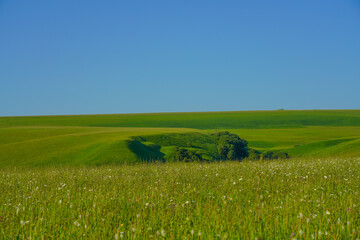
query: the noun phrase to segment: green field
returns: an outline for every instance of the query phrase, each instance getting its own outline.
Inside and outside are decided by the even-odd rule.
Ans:
[[[15,117],[0,117],[0,167],[19,166],[86,165],[94,165],[128,163],[147,161],[152,157],[156,159],[168,155],[178,144],[173,145],[162,141],[154,143],[160,145],[160,152],[155,152],[145,144],[135,144],[132,140],[135,136],[174,135],[184,133],[179,139],[184,142],[193,142],[201,134],[208,134],[221,130],[225,130],[235,133],[249,142],[249,147],[261,151],[271,150],[288,152],[291,157],[313,156],[318,157],[338,156],[343,157],[355,157],[360,156],[360,110],[284,111],[285,110],[273,111],[190,113],[133,114],[105,115],[55,116]],[[197,148],[201,151],[207,151],[203,144],[198,144]]]

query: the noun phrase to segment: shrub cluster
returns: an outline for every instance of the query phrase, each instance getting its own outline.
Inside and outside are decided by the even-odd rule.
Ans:
[[[289,158],[289,157],[288,153],[284,152],[279,152],[281,151],[276,152],[270,151],[268,151],[264,153],[264,159],[268,160],[277,159],[285,159]]]
[[[217,132],[211,135],[215,136],[217,148],[220,159],[239,160],[244,158],[248,156],[248,146],[247,148],[248,143],[246,140],[242,139],[238,136],[235,134],[230,133],[227,131],[223,131],[225,132]]]
[[[175,161],[192,162],[197,162],[205,160],[201,157],[201,155],[185,148],[177,147],[173,153],[172,160]]]
[[[288,153],[279,151],[273,152],[275,151],[267,151],[264,153],[262,153],[254,149],[250,149],[249,152],[249,154],[247,158],[250,160],[258,160],[262,159],[267,160],[281,159],[285,159],[289,158],[289,157]]]
[[[247,152],[249,152],[249,154],[247,158],[250,160],[259,160],[263,157],[262,156],[261,152],[258,151],[254,149],[251,149]]]

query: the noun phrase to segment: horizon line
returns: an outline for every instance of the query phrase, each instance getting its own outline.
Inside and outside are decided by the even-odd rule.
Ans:
[[[137,115],[150,114],[148,115],[155,114],[186,114],[197,113],[201,114],[212,113],[225,113],[246,112],[265,112],[286,111],[359,111],[360,109],[283,109],[279,108],[281,109],[265,110],[224,110],[204,111],[200,111],[178,112],[146,112],[124,113],[100,113],[78,114],[60,114],[28,115],[10,115],[0,116],[0,118],[24,117],[52,117],[65,116],[63,117],[70,116],[91,116],[112,115]]]

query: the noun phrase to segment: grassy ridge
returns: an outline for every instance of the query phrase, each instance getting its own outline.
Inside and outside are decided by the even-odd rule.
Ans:
[[[359,110],[337,111],[273,111],[239,112],[195,113],[142,114],[106,115],[65,116],[21,117],[0,117],[0,167],[13,166],[83,165],[93,165],[127,163],[139,162],[151,158],[159,158],[170,155],[176,146],[182,146],[206,153],[212,151],[202,134],[209,134],[221,128],[237,134],[249,142],[249,147],[262,151],[273,150],[287,151],[292,157],[303,156],[315,156],[319,157],[336,156],[356,157],[360,155],[360,128],[359,124],[360,114]],[[132,142],[133,136],[147,136],[149,144],[152,142],[161,146],[161,150],[155,150],[146,145]],[[176,133],[188,133],[179,137]],[[166,138],[164,134],[168,134],[172,138]],[[187,130],[186,126],[194,128]],[[158,128],[163,125],[167,128]],[[178,125],[182,128],[173,128]]]
[[[88,115],[68,116],[45,116],[23,117],[0,117],[0,127],[29,126],[80,126],[103,127],[151,127],[174,128],[216,129],[244,129],[279,128],[295,128],[307,126],[360,126],[360,110],[319,110],[297,111],[253,111],[231,112],[214,112],[192,113],[169,113],[147,114]]]
[[[360,235],[359,201],[360,187],[360,159],[333,159],[297,159],[285,161],[251,162],[228,162],[205,164],[194,163],[146,164],[122,166],[54,168],[10,169],[0,170],[0,189],[4,194],[0,194],[0,239],[7,239],[55,239],[133,239],[303,239],[358,239]]]
[[[165,134],[171,132],[189,132],[195,130],[181,129],[149,128],[108,128],[74,127],[47,127],[45,128],[33,127],[7,128],[0,129],[0,167],[13,166],[38,166],[61,165],[89,165],[127,163],[133,163],[139,160],[136,155],[128,147],[128,140],[130,140],[131,136],[153,134]]]
[[[293,156],[349,156],[360,156],[360,148],[357,146],[360,139],[360,127],[326,127],[322,126],[318,127],[310,126],[310,127],[286,129],[232,129],[231,131],[248,140],[250,147],[260,150],[282,150],[288,152]],[[343,148],[343,151],[339,151]]]
[[[201,131],[192,129],[136,128],[76,127],[18,127],[14,128],[0,128],[0,167],[13,166],[76,165],[93,165],[125,163],[132,163],[147,159],[152,155],[156,160],[164,155],[170,155],[174,149],[174,145],[188,148],[195,147],[197,151],[204,149],[211,152],[211,144],[207,144],[203,134],[211,134],[214,130]],[[281,129],[227,129],[249,141],[249,146],[262,151],[271,150],[282,150],[288,152],[292,157],[301,156],[340,156],[353,157],[360,156],[360,127],[303,127],[305,128]],[[133,136],[145,136],[148,141],[161,145],[161,153],[152,151],[141,144],[131,145]]]

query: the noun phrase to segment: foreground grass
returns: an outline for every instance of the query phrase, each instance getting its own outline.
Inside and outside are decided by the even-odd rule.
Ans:
[[[322,159],[261,162],[227,162],[207,164],[194,163],[146,164],[103,167],[35,168],[27,170],[7,169],[0,170],[0,238],[5,239],[118,239],[122,238],[133,239],[165,238],[170,239],[222,239],[227,238],[256,239],[312,239],[356,239],[360,237],[360,210],[358,204],[360,197],[360,158],[353,159]]]

